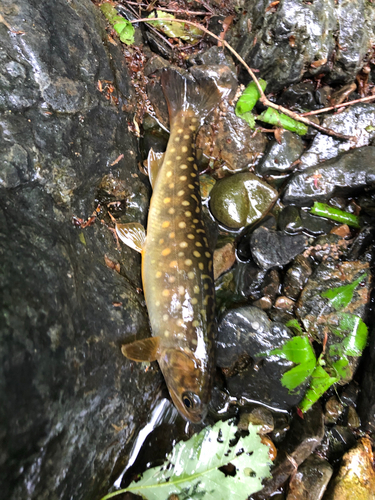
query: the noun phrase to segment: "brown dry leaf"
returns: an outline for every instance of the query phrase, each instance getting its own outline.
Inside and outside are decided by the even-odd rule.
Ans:
[[[278,6],[278,5],[280,2],[281,1],[277,0],[273,2],[271,2],[271,4],[266,8],[266,12],[271,10]]]
[[[116,272],[120,273],[120,264],[117,262],[112,260],[106,255],[104,255],[105,264],[111,269],[115,270]]]

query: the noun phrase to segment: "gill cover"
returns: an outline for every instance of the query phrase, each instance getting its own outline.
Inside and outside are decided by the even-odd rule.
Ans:
[[[184,418],[194,423],[199,423],[205,418],[211,391],[211,378],[207,370],[192,352],[176,349],[167,349],[158,360],[172,399],[175,405]]]

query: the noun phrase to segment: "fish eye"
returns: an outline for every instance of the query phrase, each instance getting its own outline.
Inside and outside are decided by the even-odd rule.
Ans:
[[[182,401],[184,405],[187,410],[191,410],[196,408],[200,406],[201,402],[199,396],[191,392],[188,391],[183,393],[182,397]]]

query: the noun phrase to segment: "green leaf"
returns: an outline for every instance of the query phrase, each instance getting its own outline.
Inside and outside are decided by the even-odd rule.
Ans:
[[[260,94],[255,82],[251,82],[246,88],[238,100],[235,108],[235,112],[237,116],[243,119],[248,123],[251,128],[255,128],[255,117],[251,112],[260,96]],[[264,91],[268,83],[260,78],[259,82],[262,89]]]
[[[311,209],[311,213],[318,216],[322,216],[341,223],[346,224],[352,227],[359,228],[360,226],[359,221],[359,217],[355,215],[341,210],[330,206],[323,203],[315,202]]]
[[[164,33],[169,37],[174,38],[180,38],[185,41],[193,43],[198,41],[201,36],[203,35],[203,31],[198,28],[197,27],[180,22],[176,22],[174,15],[162,11],[156,10],[156,16],[154,11],[147,17],[151,19],[155,17],[156,21],[149,21],[150,24]],[[171,19],[171,21],[161,21],[156,19],[158,18],[164,18]]]
[[[339,323],[333,327],[328,325],[334,334],[343,339],[341,343],[331,345],[329,353],[332,356],[352,356],[357,357],[361,356],[363,350],[366,346],[368,333],[368,329],[366,325],[359,316],[348,313],[338,313]]]
[[[294,318],[290,320],[284,325],[291,329],[298,335],[303,335],[303,331],[302,328],[297,319]]]
[[[360,282],[366,278],[367,274],[365,273],[352,283],[339,287],[327,290],[321,294],[322,298],[326,298],[330,301],[330,305],[336,310],[340,310],[346,308],[352,300],[354,291]]]
[[[275,109],[269,107],[266,111],[262,112],[256,119],[267,123],[279,127],[295,132],[300,135],[305,135],[308,129],[307,125],[297,121],[287,115],[278,113]]]
[[[133,24],[118,14],[117,10],[110,4],[106,3],[100,7],[103,13],[111,24],[115,30],[119,35],[120,41],[128,45],[134,44],[134,34],[135,32]]]
[[[304,412],[308,411],[315,402],[335,383],[339,381],[340,377],[331,377],[318,363],[312,375],[312,378],[310,386],[299,406],[300,410]]]
[[[289,340],[283,345],[282,349],[274,349],[269,353],[272,355],[278,355],[283,358],[293,362],[297,365],[283,374],[281,382],[289,390],[293,390],[304,382],[314,371],[316,364],[316,359],[314,351],[307,337],[308,336],[297,336]]]
[[[190,499],[194,498],[208,500],[246,500],[250,494],[259,491],[262,487],[262,480],[270,475],[270,469],[269,448],[263,444],[257,432],[261,426],[249,425],[249,435],[238,440],[237,444],[233,444],[237,429],[232,422],[223,422],[219,421],[212,428],[208,427],[185,442],[179,442],[174,448],[163,465],[147,470],[138,482],[134,482],[127,488],[107,495],[101,500],[106,500],[127,491],[140,495],[149,500],[166,500],[170,495],[175,494],[182,498]],[[233,464],[236,469],[236,476],[226,476],[218,468],[228,464]]]

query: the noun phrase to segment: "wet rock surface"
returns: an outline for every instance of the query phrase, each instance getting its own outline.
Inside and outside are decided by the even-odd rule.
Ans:
[[[254,259],[258,266],[264,269],[268,269],[272,267],[283,266],[289,263],[294,257],[303,252],[303,250],[307,247],[308,241],[304,235],[289,235],[282,232],[269,230],[263,227],[260,227],[253,232],[250,243],[251,252]]]
[[[375,131],[372,126],[375,122],[375,104],[360,103],[351,106],[336,114],[330,115],[323,120],[322,125],[335,131],[354,138],[346,142],[324,134],[318,133],[314,139],[312,144],[308,149],[301,157],[301,163],[298,168],[302,170],[306,168],[315,166],[326,160],[332,159],[342,153],[351,149],[371,145],[375,135]]]
[[[327,202],[331,197],[338,196],[355,195],[365,188],[371,187],[375,187],[375,147],[367,146],[369,147],[358,148],[343,154],[337,157],[306,169],[302,172],[295,174],[288,182],[283,198],[284,204],[294,204],[300,206],[310,206],[315,201]]]
[[[291,362],[277,355],[267,356],[268,351],[280,347],[293,336],[283,324],[270,321],[266,313],[255,307],[248,306],[232,310],[224,315],[218,327],[217,346],[217,365],[225,371],[228,390],[230,394],[239,399],[243,398],[261,402],[274,408],[286,410],[291,408],[300,401],[303,389],[293,392],[289,391],[282,385],[280,380],[283,374],[293,366]]]
[[[276,141],[270,144],[263,157],[257,166],[257,172],[261,175],[272,175],[273,173],[280,174],[287,172],[292,168],[292,164],[297,160],[298,160],[304,150],[304,144],[301,138],[297,134],[284,130],[281,136],[280,144]]]
[[[322,498],[333,473],[333,468],[327,461],[315,455],[310,455],[302,464],[294,475],[289,484],[289,489],[287,497],[287,500],[319,500]]]
[[[267,211],[276,198],[277,193],[273,188],[253,174],[248,172],[234,175],[221,180],[217,182],[211,192],[210,207],[212,213],[217,220],[229,228],[237,229],[253,223],[260,219]]]
[[[371,447],[371,442],[366,438],[362,438],[355,447],[344,455],[340,469],[337,475],[333,480],[330,485],[326,496],[327,500],[373,500],[375,489],[375,473],[373,467],[373,455]]]
[[[288,434],[288,437],[279,448],[279,453],[274,465],[272,473],[273,477],[264,481],[264,486],[262,490],[250,497],[253,500],[264,500],[270,497],[286,480],[295,471],[295,467],[303,463],[317,447],[321,443],[324,433],[323,416],[320,404],[315,404],[314,411],[306,412],[304,419],[298,418],[293,419],[292,425]]]
[[[229,40],[249,65],[260,70],[260,76],[268,82],[268,91],[278,91],[289,85],[300,81],[302,77],[329,73],[330,81],[352,82],[361,68],[374,40],[374,13],[371,5],[362,0],[351,2],[316,1],[312,3],[302,3],[295,0],[285,0],[271,8],[265,0],[254,3],[249,1],[244,6],[245,14],[240,19],[236,31]],[[334,50],[336,54],[332,68],[330,63]],[[336,46],[336,35],[342,41]]]
[[[13,34],[1,22],[1,105],[0,242],[1,335],[0,454],[2,495],[12,500],[29,499],[92,498],[106,492],[130,445],[132,438],[141,425],[161,383],[159,372],[153,368],[146,375],[144,367],[125,361],[120,350],[121,343],[148,329],[147,313],[139,287],[139,258],[126,248],[118,252],[112,233],[98,221],[85,229],[73,226],[73,216],[88,218],[96,207],[95,200],[102,177],[111,173],[114,181],[127,187],[117,199],[124,208],[124,216],[144,221],[149,194],[137,175],[137,143],[128,130],[128,116],[119,110],[114,95],[121,106],[129,106],[133,95],[127,69],[119,45],[107,44],[103,19],[89,0],[68,3],[58,0],[49,5],[23,0],[16,5],[6,2],[6,19],[11,26],[24,34]],[[115,87],[112,99],[96,88],[98,80],[112,82]],[[124,152],[128,158],[111,165]],[[124,258],[129,265],[121,266]]]

